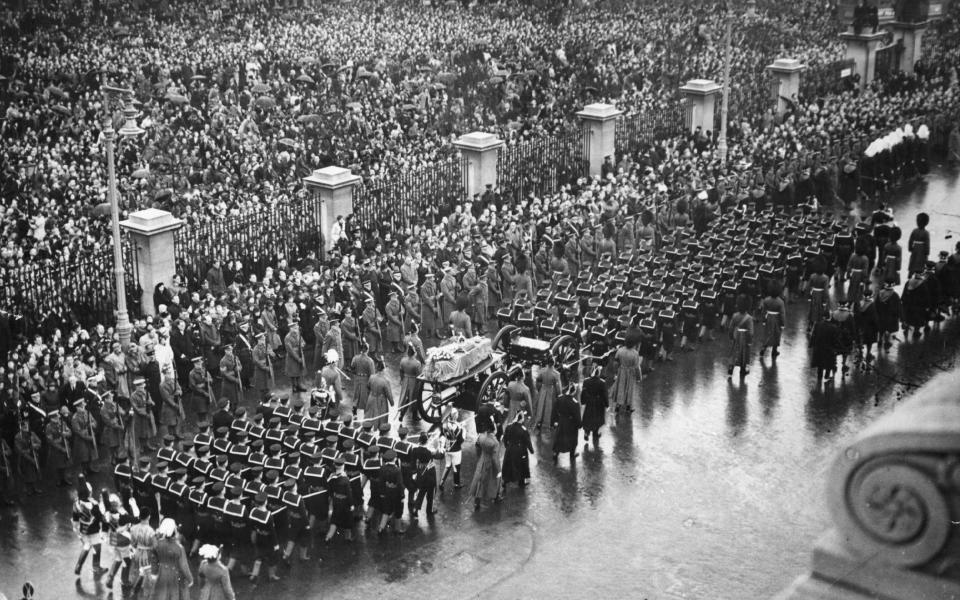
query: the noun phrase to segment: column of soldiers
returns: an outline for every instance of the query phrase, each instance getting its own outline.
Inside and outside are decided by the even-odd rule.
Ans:
[[[363,523],[378,534],[405,531],[401,521],[405,511],[415,520],[426,498],[428,515],[434,514],[433,493],[437,483],[434,462],[438,455],[428,448],[428,436],[422,433],[414,444],[407,440],[408,430],[402,426],[395,431],[386,422],[375,429],[369,420],[359,427],[348,413],[341,421],[338,410],[268,394],[250,416],[240,407],[227,425],[215,426],[201,421],[197,435],[179,441],[168,434],[154,456],[125,457],[113,468],[114,494],[105,493],[98,505],[84,479],[79,482],[74,516],[85,542],[75,570],[79,574],[90,551],[94,551],[94,576],[110,587],[119,571],[124,587],[136,586],[139,573],[127,559],[139,553],[136,541],[125,551],[117,551],[118,561],[108,570],[100,565],[100,531],[128,531],[140,519],[154,526],[166,517],[175,519],[184,545],[193,557],[202,544],[220,545],[228,568],[240,570],[254,582],[279,579],[278,566],[290,566],[293,560],[307,561],[319,541],[331,541],[337,534],[350,541]]]

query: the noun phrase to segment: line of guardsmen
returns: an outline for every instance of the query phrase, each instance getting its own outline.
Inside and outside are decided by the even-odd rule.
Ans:
[[[391,526],[396,533],[403,533],[401,520],[405,497],[413,520],[425,496],[432,515],[433,490],[436,485],[435,456],[426,446],[426,434],[421,435],[417,446],[406,440],[407,428],[400,426],[394,438],[389,424],[382,424],[375,432],[371,424],[355,425],[350,414],[342,420],[328,415],[325,407],[279,398],[271,395],[263,400],[252,417],[241,407],[232,423],[212,431],[210,423],[200,422],[198,434],[176,446],[176,438],[167,434],[154,458],[143,456],[136,464],[129,457],[117,464],[113,472],[116,489],[122,496],[135,499],[139,506],[150,506],[158,521],[166,517],[175,518],[192,555],[203,544],[221,545],[229,569],[235,569],[244,547],[252,546],[254,556],[249,575],[255,582],[266,565],[268,579],[276,579],[279,561],[287,565],[298,548],[300,560],[307,560],[319,524],[329,524],[325,538],[328,542],[339,530],[348,540],[364,513],[364,490],[369,482],[368,521],[381,534]]]
[[[738,297],[746,297],[750,312],[758,312],[763,298],[771,289],[782,290],[787,297],[800,294],[805,280],[818,271],[830,277],[844,273],[859,239],[869,240],[872,269],[877,249],[870,224],[860,222],[851,227],[828,214],[821,215],[809,210],[787,215],[771,207],[756,213],[749,204],[716,218],[706,233],[698,236],[692,229],[678,228],[669,236],[639,243],[619,253],[605,252],[594,262],[580,262],[584,255],[567,253],[570,244],[556,242],[551,278],[542,278],[534,300],[520,297],[496,312],[500,325],[516,325],[527,335],[548,339],[558,335],[583,336],[593,356],[603,356],[615,344],[624,342],[627,328],[638,327],[642,336],[639,351],[644,360],[645,371],[656,357],[669,360],[679,341],[681,347],[693,349],[691,343],[729,320],[736,310]],[[869,284],[869,270],[866,277],[856,285]]]

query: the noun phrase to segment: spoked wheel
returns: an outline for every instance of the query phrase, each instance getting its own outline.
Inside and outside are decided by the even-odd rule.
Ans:
[[[420,401],[417,405],[417,409],[421,418],[430,423],[436,425],[440,424],[446,411],[446,401],[441,398],[440,389],[430,382],[424,382],[422,388],[420,397]]]
[[[562,335],[551,341],[550,354],[554,361],[555,366],[561,377],[561,382],[564,387],[580,380],[580,349],[576,339],[568,335]]]
[[[519,327],[512,325],[507,325],[500,329],[493,339],[491,346],[492,351],[506,353],[509,347],[511,339],[514,333],[518,331]]]
[[[506,392],[507,385],[509,382],[509,377],[505,371],[499,370],[490,374],[483,383],[478,394],[477,401],[477,410],[483,404],[487,402],[498,402],[505,407],[508,403]]]

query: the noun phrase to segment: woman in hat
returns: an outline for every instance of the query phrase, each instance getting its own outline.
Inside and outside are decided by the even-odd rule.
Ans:
[[[170,518],[164,518],[157,530],[157,541],[154,550],[155,561],[154,572],[156,579],[150,600],[190,600],[189,588],[193,586],[193,579],[184,549],[176,539],[178,534],[176,522]]]
[[[221,553],[219,547],[209,544],[200,547],[199,551],[202,561],[199,567],[198,575],[202,582],[200,594],[200,600],[235,600],[235,594],[231,582],[230,573],[221,561]]]

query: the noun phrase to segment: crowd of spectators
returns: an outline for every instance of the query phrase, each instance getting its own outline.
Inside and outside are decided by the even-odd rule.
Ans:
[[[549,10],[509,3],[471,8],[445,5],[427,9],[419,2],[324,4],[284,8],[257,3],[165,3],[148,10],[119,3],[67,3],[4,13],[0,90],[4,213],[1,224],[6,242],[0,253],[4,271],[21,265],[73,259],[105,250],[110,244],[101,124],[103,116],[99,87],[104,80],[133,87],[145,137],[119,143],[117,159],[123,213],[156,204],[193,223],[235,215],[289,199],[301,176],[322,165],[347,165],[373,183],[456,157],[450,141],[469,130],[495,131],[511,144],[576,128],[574,112],[589,101],[614,102],[629,114],[643,114],[678,102],[677,86],[691,77],[720,77],[723,54],[721,8],[694,2],[644,4],[627,11],[589,7]],[[825,3],[763,4],[756,20],[734,26],[732,121],[755,121],[755,109],[769,97],[761,67],[778,55],[792,55],[810,64],[833,60],[840,53]]]

